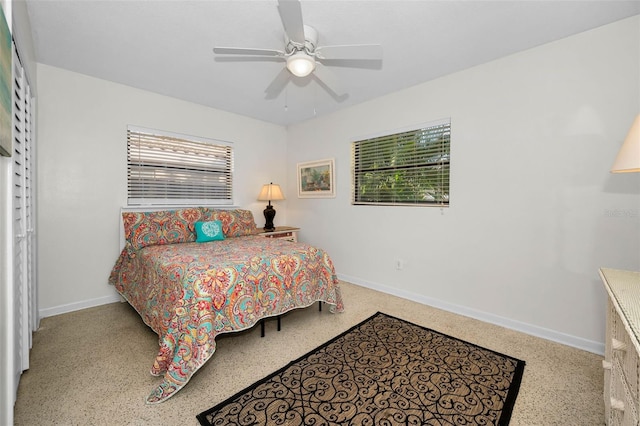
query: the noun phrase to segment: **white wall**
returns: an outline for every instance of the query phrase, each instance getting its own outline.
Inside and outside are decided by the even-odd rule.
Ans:
[[[288,200],[278,204],[277,223],[302,226],[301,239],[328,249],[341,278],[597,352],[603,350],[605,295],[597,274],[598,266],[640,270],[640,174],[613,175],[608,172],[619,146],[640,106],[640,17],[635,17],[511,56],[295,126],[289,129],[38,64],[38,238],[40,310],[44,316],[115,300],[115,293],[106,280],[118,253],[119,208],[126,204],[126,124],[131,124],[235,142],[236,173],[235,200],[238,205],[252,210],[261,227],[263,203],[254,201],[262,183],[280,182]],[[370,207],[350,205],[350,142],[363,136],[448,117],[452,120],[451,208]],[[335,157],[338,195],[335,199],[296,199],[296,162]],[[404,270],[395,270],[396,258],[405,261]]]
[[[615,175],[608,173],[618,149],[640,107],[640,17],[635,17],[447,76],[328,116],[288,128],[288,222],[302,227],[301,238],[325,248],[331,254],[341,278],[597,352],[603,351],[606,296],[598,276],[598,267],[640,270],[640,174]],[[439,119],[451,116],[451,204],[449,208],[351,206],[350,142],[371,134]],[[336,158],[337,195],[335,199],[296,199],[296,163],[329,157]],[[405,269],[395,270],[395,259],[405,260]]]
[[[12,253],[11,222],[11,159],[0,155],[0,379],[0,423],[13,423],[13,406],[15,394],[14,371],[14,354],[13,347],[15,343],[14,322],[13,323],[14,312],[12,264],[10,253]],[[11,4],[0,0],[0,6],[10,28]]]
[[[126,206],[126,129],[128,124],[234,142],[234,199],[236,205],[253,211],[258,226],[262,226],[264,203],[256,201],[261,185],[270,181],[281,183],[286,192],[286,128],[74,73],[38,63],[39,102],[38,107],[38,259],[40,314],[46,316],[117,300],[115,291],[106,281],[119,252],[120,207]],[[286,209],[278,208],[278,220],[286,221]]]

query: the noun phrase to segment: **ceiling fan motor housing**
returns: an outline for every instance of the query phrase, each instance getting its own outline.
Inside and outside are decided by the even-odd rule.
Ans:
[[[316,29],[308,25],[303,25],[305,38],[305,41],[303,46],[289,39],[289,38],[285,32],[285,50],[288,55],[297,51],[306,51],[306,53],[310,54],[314,53],[317,46],[318,37],[318,33]]]

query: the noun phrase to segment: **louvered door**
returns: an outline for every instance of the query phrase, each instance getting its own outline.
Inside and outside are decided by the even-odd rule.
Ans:
[[[24,74],[24,70],[17,55],[14,50],[13,62],[14,68],[13,97],[13,151],[12,155],[13,187],[13,217],[14,261],[13,270],[14,281],[15,319],[14,323],[15,341],[14,354],[16,382],[17,387],[21,373],[29,367],[29,351],[31,347],[32,330],[36,329],[37,323],[35,288],[35,242],[33,206],[33,165],[31,96],[29,86]]]

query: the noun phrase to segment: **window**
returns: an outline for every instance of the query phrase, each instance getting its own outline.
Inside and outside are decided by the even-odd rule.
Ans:
[[[450,142],[450,119],[442,122],[433,123],[407,131],[370,138],[352,143],[352,165],[353,193],[352,204],[359,205],[365,204],[384,205],[445,206],[449,204]]]
[[[232,204],[233,152],[231,143],[128,126],[127,133],[127,153],[128,205],[138,205],[142,204],[153,205],[182,205],[205,204],[228,205]]]

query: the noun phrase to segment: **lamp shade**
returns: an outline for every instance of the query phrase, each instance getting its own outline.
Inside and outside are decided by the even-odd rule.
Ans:
[[[284,200],[285,198],[283,194],[279,185],[271,183],[263,186],[261,191],[258,197],[258,201],[275,201]]]
[[[315,59],[303,52],[298,52],[287,58],[287,69],[293,74],[298,77],[304,77],[308,75],[315,70]]]
[[[640,172],[640,114],[638,114],[635,119],[619,151],[611,171],[613,173]]]

